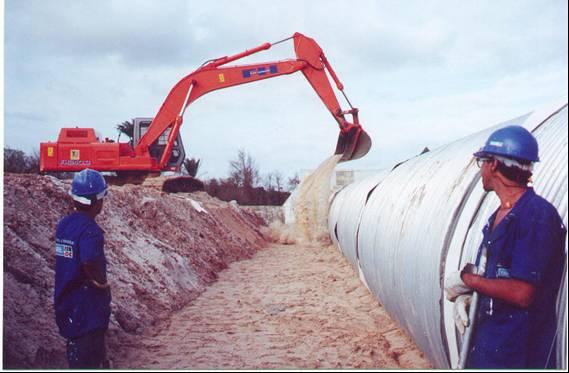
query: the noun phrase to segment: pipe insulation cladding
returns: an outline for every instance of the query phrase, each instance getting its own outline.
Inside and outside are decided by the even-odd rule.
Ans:
[[[338,191],[333,197],[329,211],[328,228],[333,242],[357,271],[365,285],[426,355],[435,368],[448,369],[456,366],[459,352],[459,340],[452,316],[453,304],[444,298],[443,282],[446,275],[461,268],[465,263],[474,261],[482,236],[482,229],[490,215],[500,205],[496,194],[484,192],[479,172],[472,155],[496,129],[515,124],[523,126],[533,133],[539,144],[541,162],[536,164],[534,172],[535,192],[554,204],[567,227],[568,138],[567,104],[565,100],[489,128],[401,163],[392,169],[351,184]],[[558,297],[557,367],[567,369],[567,269]]]

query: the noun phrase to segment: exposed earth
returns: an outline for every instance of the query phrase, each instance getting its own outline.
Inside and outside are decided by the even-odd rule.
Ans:
[[[232,263],[228,269],[222,271],[217,281],[189,305],[173,314],[166,324],[132,342],[117,355],[113,366],[121,368],[184,369],[292,369],[343,368],[425,369],[431,367],[422,354],[389,317],[364,286],[339,252],[333,246],[274,245],[260,251],[251,259]]]
[[[115,369],[155,368],[162,369],[390,368],[421,369],[432,367],[422,354],[389,317],[361,282],[338,250],[324,243],[317,244],[294,240],[280,228],[268,229],[264,220],[249,209],[215,199],[202,192],[187,194],[167,194],[139,186],[114,186],[97,221],[105,231],[105,246],[113,298],[111,324],[107,333],[108,353]],[[4,174],[3,368],[66,368],[64,339],[59,336],[53,315],[54,233],[57,221],[73,209],[67,193],[70,184],[48,176]]]

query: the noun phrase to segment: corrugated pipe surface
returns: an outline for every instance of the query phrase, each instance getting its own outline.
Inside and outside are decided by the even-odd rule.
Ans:
[[[452,303],[445,300],[442,285],[445,276],[473,259],[482,238],[482,228],[491,214],[498,206],[496,194],[483,192],[478,168],[473,160],[472,153],[480,147],[495,129],[513,124],[522,125],[534,133],[539,143],[541,162],[536,165],[534,175],[534,190],[555,205],[567,226],[567,141],[568,137],[567,104],[563,103],[530,113],[490,128],[404,162],[391,170],[352,184],[337,192],[331,204],[328,224],[332,239],[353,266],[357,268],[364,282],[389,313],[410,335],[436,368],[455,368],[458,357],[458,343],[452,315]],[[566,309],[567,284],[565,280],[559,301],[559,320],[558,367],[567,367],[565,352],[567,336]]]

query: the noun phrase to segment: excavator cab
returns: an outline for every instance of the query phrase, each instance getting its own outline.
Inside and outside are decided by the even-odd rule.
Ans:
[[[180,132],[174,142],[171,154],[167,164],[167,168],[173,171],[175,170],[179,170],[184,161],[186,156]],[[152,144],[149,148],[150,155],[156,159],[161,159],[163,153],[166,147],[171,129],[167,128],[154,144]],[[153,118],[133,118],[134,128],[133,138],[135,146],[136,146],[143,135],[146,133],[152,122]]]

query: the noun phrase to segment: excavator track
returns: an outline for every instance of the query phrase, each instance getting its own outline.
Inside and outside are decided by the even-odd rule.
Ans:
[[[197,191],[203,191],[205,188],[204,183],[200,180],[190,176],[162,176],[158,173],[154,173],[132,171],[128,172],[118,172],[116,176],[104,176],[108,184],[113,185],[121,186],[126,184],[139,185],[143,187],[149,188],[168,193],[189,193]]]
[[[149,175],[149,172],[129,171],[122,171],[120,172],[116,172],[116,176],[105,176],[105,180],[106,180],[108,184],[113,185],[121,186],[126,184],[141,185]]]
[[[160,176],[156,177],[148,177],[141,185],[145,187],[168,193],[189,193],[197,191],[203,191],[205,188],[203,182],[200,180],[190,176]]]

